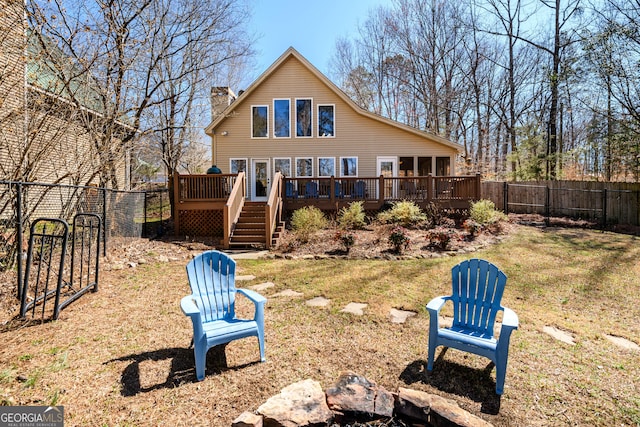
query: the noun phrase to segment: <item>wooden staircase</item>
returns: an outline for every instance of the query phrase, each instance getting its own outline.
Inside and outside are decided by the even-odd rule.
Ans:
[[[229,243],[230,248],[266,248],[266,235],[265,215],[266,203],[262,202],[245,202],[244,206],[231,235]],[[270,246],[275,246],[284,229],[284,224],[282,221],[277,227],[271,239]]]

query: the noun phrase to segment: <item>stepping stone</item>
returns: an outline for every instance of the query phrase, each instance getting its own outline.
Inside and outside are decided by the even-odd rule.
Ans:
[[[621,348],[628,350],[636,351],[640,351],[640,346],[634,342],[621,337],[605,334],[604,336],[611,342]]]
[[[250,281],[255,279],[257,277],[253,275],[237,275],[235,278],[236,281]]]
[[[342,312],[349,313],[354,315],[361,316],[364,314],[363,309],[367,307],[368,305],[369,304],[357,303],[353,302],[348,304],[340,311]]]
[[[300,297],[304,295],[303,293],[295,291],[291,289],[287,289],[273,295],[273,297],[281,297],[279,296],[286,297]]]
[[[275,284],[272,282],[265,282],[257,285],[251,286],[250,285],[250,289],[254,290],[257,292],[261,292],[273,287],[275,287]]]
[[[547,334],[560,341],[570,345],[575,345],[575,342],[573,336],[567,332],[561,330],[554,327],[548,326],[543,327],[543,332]]]
[[[416,315],[416,313],[411,311],[397,310],[399,309],[392,308],[389,313],[389,317],[391,322],[394,323],[398,323],[400,324],[405,323],[408,318]]]
[[[306,301],[307,306],[318,307],[325,307],[329,305],[330,304],[330,300],[323,297],[316,297],[314,298]]]

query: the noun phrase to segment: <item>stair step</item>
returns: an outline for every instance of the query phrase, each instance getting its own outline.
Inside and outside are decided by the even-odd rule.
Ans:
[[[264,221],[260,222],[255,222],[251,221],[251,222],[244,221],[244,222],[239,220],[236,225],[236,229],[241,228],[254,228],[252,229],[260,228],[264,229],[265,227]]]
[[[235,229],[233,233],[232,238],[236,236],[262,236],[264,239],[265,231],[263,228],[262,230],[256,229]],[[259,232],[262,231],[262,233]]]
[[[265,237],[264,235],[260,236],[254,235],[238,235],[240,236],[233,235],[230,243],[249,243],[264,244],[265,242]]]

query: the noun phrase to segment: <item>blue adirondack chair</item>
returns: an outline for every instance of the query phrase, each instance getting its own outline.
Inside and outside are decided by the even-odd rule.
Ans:
[[[247,289],[236,289],[235,284],[235,261],[222,252],[211,250],[198,255],[186,265],[186,269],[192,294],[182,298],[181,303],[182,311],[191,318],[193,326],[193,336],[196,376],[199,381],[204,379],[207,352],[212,347],[246,337],[257,336],[259,343],[260,357],[261,361],[265,361],[264,341],[264,306],[267,299],[255,292]],[[235,311],[235,301],[236,293],[242,294],[252,301],[255,306],[254,319],[250,320],[236,318]]]
[[[308,198],[318,198],[318,187],[316,183],[312,181],[310,181],[306,183],[305,190],[305,196]]]
[[[496,394],[502,395],[506,372],[510,337],[513,330],[518,328],[518,317],[515,312],[501,305],[501,300],[507,279],[506,275],[494,265],[485,260],[471,259],[462,262],[452,268],[452,295],[436,297],[427,304],[430,319],[427,370],[432,372],[436,347],[441,346],[449,347],[479,355],[487,358],[494,362],[496,369]],[[448,300],[453,303],[453,322],[450,328],[439,328],[439,312]],[[502,327],[498,338],[494,338],[494,322],[499,311],[503,311]]]
[[[354,190],[354,197],[363,199],[365,198],[366,188],[366,184],[364,181],[360,180],[355,183]]]
[[[340,181],[335,181],[334,184],[334,190],[335,198],[342,198],[343,196],[342,185]]]
[[[285,197],[288,198],[297,198],[298,194],[296,190],[295,191],[294,183],[288,180],[285,184]]]

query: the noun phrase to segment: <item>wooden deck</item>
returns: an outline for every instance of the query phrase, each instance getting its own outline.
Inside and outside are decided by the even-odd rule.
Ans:
[[[410,200],[423,207],[433,202],[446,209],[467,209],[471,202],[481,198],[481,175],[468,176],[372,177],[336,178],[287,178],[278,173],[273,177],[271,189],[264,207],[265,235],[263,241],[267,248],[273,243],[271,237],[282,220],[282,211],[293,211],[305,206],[315,206],[324,211],[335,212],[355,201],[363,201],[365,211],[376,211],[386,204],[403,200]],[[174,175],[174,222],[176,235],[220,236],[225,249],[232,245],[232,236],[246,200],[247,183],[245,173],[235,174],[201,175]]]

